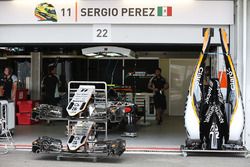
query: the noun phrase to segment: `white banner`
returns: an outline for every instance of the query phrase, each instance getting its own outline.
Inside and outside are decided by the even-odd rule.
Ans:
[[[218,25],[228,25],[233,24],[234,5],[234,1],[198,1],[166,0],[108,0],[50,0],[15,0],[11,1],[4,1],[0,2],[0,24],[171,24]]]

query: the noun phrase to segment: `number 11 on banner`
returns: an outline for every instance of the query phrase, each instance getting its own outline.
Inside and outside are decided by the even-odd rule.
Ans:
[[[93,25],[93,42],[111,42],[111,25],[107,24],[103,24],[105,25]]]

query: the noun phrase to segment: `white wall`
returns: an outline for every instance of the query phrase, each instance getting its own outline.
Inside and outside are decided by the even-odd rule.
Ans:
[[[7,1],[0,1],[0,24],[146,24],[169,24],[202,25],[230,25],[234,23],[233,14],[233,1],[218,0],[216,1],[184,1],[186,2],[175,0],[131,0],[76,0],[46,0],[46,2],[52,5],[55,14],[54,17],[54,22],[47,20],[47,21],[35,16],[37,7],[42,11],[40,4],[45,2],[44,0],[9,0]],[[162,15],[158,7],[169,7],[168,12]],[[101,10],[103,12],[96,12],[93,9]],[[140,12],[136,12],[138,8]],[[111,11],[107,11],[108,8]],[[115,10],[117,12],[111,12]],[[83,10],[86,12],[81,12]]]
[[[245,104],[245,114],[246,112],[245,119],[245,125],[246,135],[245,133],[246,141],[246,145],[249,151],[250,149],[250,79],[249,74],[250,68],[249,63],[250,65],[250,1],[248,1],[247,14],[247,35],[246,33],[247,40],[247,44],[246,49],[247,47],[247,51],[246,64],[245,62],[246,68],[246,74],[244,76],[246,80],[245,95],[246,95]],[[244,65],[244,62],[243,63]]]
[[[195,67],[197,63],[197,59],[170,59],[169,62],[169,79],[170,77],[169,86],[169,115],[176,116],[183,116],[186,102],[186,99],[191,78],[193,74]]]
[[[199,25],[112,25],[108,27],[110,32],[110,37],[107,39],[97,39],[95,36],[93,25],[0,25],[0,44],[3,43],[73,43],[71,44],[78,43],[153,43],[190,44],[201,44],[203,41],[202,32],[202,28],[205,26]],[[228,26],[219,26],[211,26],[215,28],[215,37],[212,38],[212,43],[220,43],[220,40],[218,30],[219,27],[224,27],[227,31],[229,30]],[[209,27],[208,25],[205,27]]]

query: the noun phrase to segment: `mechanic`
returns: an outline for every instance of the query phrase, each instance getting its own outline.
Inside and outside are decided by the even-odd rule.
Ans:
[[[2,97],[1,97],[2,99],[11,100],[15,101],[16,99],[17,82],[17,78],[14,74],[13,76],[13,69],[10,67],[5,67],[4,69],[4,73],[2,77],[1,78],[1,93]]]
[[[56,105],[59,101],[59,94],[58,90],[59,80],[56,75],[56,66],[53,64],[49,64],[48,69],[48,73],[44,78],[42,82],[42,89],[43,89],[45,94],[44,95],[44,99],[43,99],[45,104]]]
[[[169,84],[167,83],[165,78],[161,76],[161,68],[156,68],[155,71],[155,76],[151,78],[148,84],[148,88],[153,91],[154,95],[154,103],[156,111],[156,119],[159,126],[162,123],[163,119],[163,114],[166,109],[166,97],[164,93],[164,91],[168,89],[169,88]]]

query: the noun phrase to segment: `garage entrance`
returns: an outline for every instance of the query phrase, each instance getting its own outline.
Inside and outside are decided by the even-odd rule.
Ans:
[[[6,54],[7,60],[0,60],[3,65],[7,63],[15,67],[14,70],[20,79],[19,84],[20,88],[25,88],[30,89],[30,82],[27,82],[31,76],[30,69],[32,56],[27,55],[34,49],[42,53],[35,55],[41,55],[41,80],[47,73],[47,66],[53,63],[57,63],[57,76],[62,84],[58,91],[62,97],[67,90],[67,83],[70,81],[104,81],[117,87],[125,87],[135,91],[134,102],[140,106],[145,99],[145,106],[146,118],[142,117],[137,122],[137,137],[133,138],[125,137],[129,148],[137,149],[153,147],[157,148],[176,149],[185,141],[186,136],[184,127],[183,114],[185,105],[185,101],[191,76],[195,67],[201,45],[185,46],[187,45],[171,45],[159,46],[155,45],[151,48],[146,45],[135,45],[131,47],[135,53],[136,57],[112,58],[113,57],[91,58],[80,54],[82,47],[76,47],[70,50],[65,47],[58,48],[50,46],[46,46],[39,48],[35,48],[31,46],[16,47],[16,49],[21,49],[17,52],[11,51],[12,46],[7,47],[1,52]],[[67,138],[65,135],[67,121],[63,119],[60,121],[50,121],[50,125],[47,121],[29,126],[19,125],[16,128],[14,137],[18,145],[29,145],[36,137],[45,135],[62,139],[66,144]],[[169,84],[169,89],[165,92],[167,97],[167,109],[164,114],[164,121],[162,125],[157,125],[155,118],[155,111],[153,101],[153,93],[146,87],[156,67],[162,68],[162,74]],[[108,134],[109,138],[121,138],[122,130],[116,126],[110,128]],[[133,92],[129,91],[125,93],[128,101],[133,102]],[[40,93],[40,102],[43,103],[43,91],[41,88]],[[137,76],[131,77],[132,73],[142,74],[142,76]],[[30,72],[23,73],[21,69],[25,69]],[[33,83],[38,86],[41,83]],[[146,51],[142,49],[150,48]],[[177,48],[183,48],[178,51]]]
[[[185,141],[185,132],[183,124],[183,114],[187,89],[195,64],[200,52],[203,36],[203,28],[208,27],[214,28],[214,36],[211,41],[215,46],[220,43],[218,28],[225,28],[228,34],[232,34],[231,43],[234,39],[230,28],[234,23],[234,1],[195,1],[191,3],[170,2],[162,1],[142,3],[138,2],[109,1],[105,3],[97,1],[93,2],[87,1],[66,2],[52,1],[48,0],[46,4],[36,2],[6,1],[0,2],[0,10],[8,14],[0,18],[0,25],[1,67],[8,65],[12,66],[19,79],[18,86],[23,89],[29,88],[29,99],[36,101],[43,100],[41,85],[43,77],[47,74],[47,68],[52,63],[57,64],[57,73],[61,82],[60,91],[67,92],[67,82],[72,80],[103,81],[109,84],[124,88],[131,87],[128,98],[139,105],[145,102],[144,110],[147,112],[145,121],[151,124],[147,126],[138,126],[138,138],[127,138],[128,146],[134,147],[138,146],[145,147],[177,147]],[[170,86],[167,92],[167,110],[165,114],[166,118],[161,126],[157,126],[154,120],[155,114],[152,99],[152,93],[147,88],[147,84],[156,67],[162,68],[162,74],[167,80]],[[54,135],[59,138],[65,138],[65,122],[56,122],[54,126],[48,126],[44,124],[29,126],[18,126],[16,130],[15,139],[21,143],[29,142],[38,136],[45,135]],[[115,46],[129,49],[135,52],[136,58],[104,58],[97,55],[93,58],[82,56],[82,49],[95,46]],[[120,136],[120,132],[114,131],[110,136]],[[99,3],[105,4],[101,9]],[[43,9],[48,12],[43,13]]]

